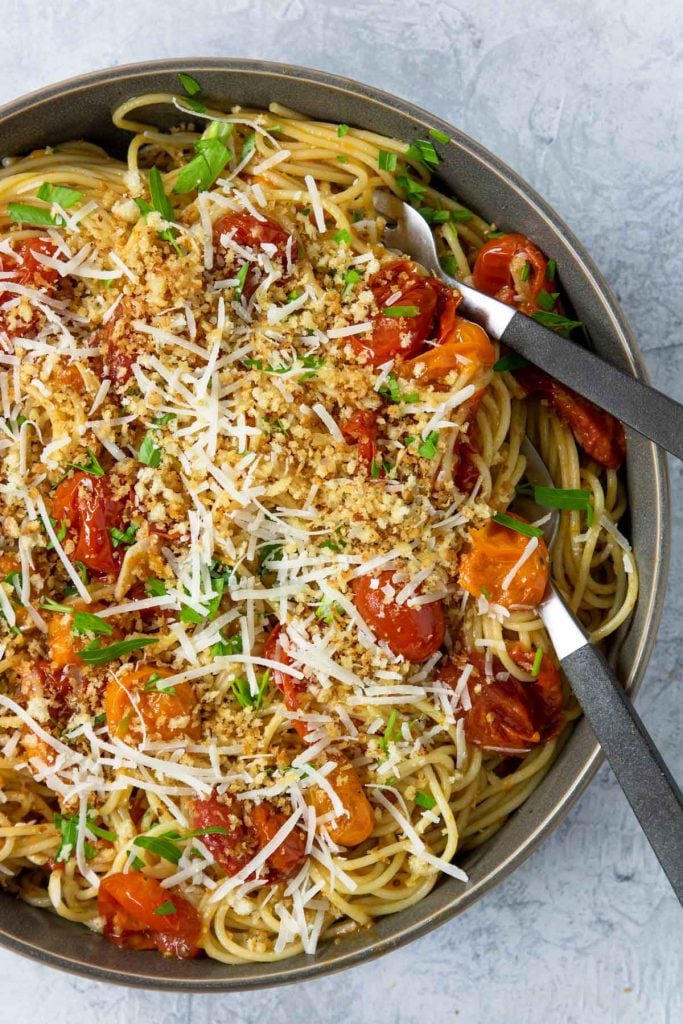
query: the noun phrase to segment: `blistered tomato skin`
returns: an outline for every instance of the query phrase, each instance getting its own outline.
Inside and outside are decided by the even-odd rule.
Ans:
[[[191,805],[191,817],[193,829],[215,829],[222,830],[212,834],[208,832],[200,837],[201,841],[228,876],[232,876],[248,864],[255,854],[258,848],[255,838],[245,826],[236,806],[232,803],[221,803],[212,794],[208,799],[195,799]]]
[[[131,871],[113,874],[102,879],[98,895],[98,911],[104,922],[104,934],[110,941],[121,947],[137,949],[156,949],[166,955],[183,959],[196,957],[201,953],[200,942],[202,927],[200,914],[189,901],[173,890],[162,887],[160,881],[139,871]],[[168,913],[159,913],[168,903],[173,904]]]
[[[215,222],[213,230],[213,241],[216,249],[240,261],[239,255],[224,247],[221,240],[224,236],[228,236],[239,246],[261,252],[263,246],[276,248],[274,253],[268,254],[270,259],[280,263],[283,268],[296,261],[297,247],[294,239],[288,232],[272,219],[266,218],[262,221],[245,212],[236,212],[223,215]],[[259,277],[255,267],[250,267],[242,291],[246,299],[250,298],[258,285]]]
[[[461,557],[459,569],[459,582],[462,588],[476,597],[486,596],[488,600],[509,609],[518,606],[537,607],[543,598],[549,580],[549,559],[547,547],[542,537],[536,538],[537,542],[534,549],[510,579],[509,575],[525,553],[531,538],[491,519],[482,528],[469,531],[471,545]],[[509,517],[522,520],[508,512]]]
[[[288,710],[294,712],[300,710],[300,704],[299,695],[304,687],[301,682],[286,672],[278,669],[271,669],[271,677],[277,688],[283,693],[285,705]],[[271,631],[266,639],[263,658],[280,663],[284,668],[291,666],[292,662],[285,650],[282,641],[282,628],[278,623]],[[292,725],[302,738],[306,737],[308,730],[307,725],[301,721],[293,720]]]
[[[484,244],[477,255],[473,271],[473,286],[530,316],[539,309],[538,300],[539,293],[543,291],[549,295],[553,293],[553,283],[547,276],[548,260],[538,247],[525,236],[520,234],[505,234]],[[525,264],[529,269],[524,272]]]
[[[295,874],[306,858],[306,836],[302,829],[295,826],[276,849],[268,856],[267,863],[276,879],[285,879]],[[251,822],[261,849],[269,843],[288,820],[288,815],[278,811],[266,801],[255,806],[251,813]]]
[[[119,525],[119,506],[112,499],[106,477],[96,477],[79,470],[57,487],[54,493],[52,504],[52,515],[57,524],[56,530],[62,524],[66,524],[69,536],[75,536],[76,545],[71,561],[81,561],[88,569],[106,576],[114,576],[118,573],[120,560],[112,545],[110,533],[111,528]]]
[[[365,793],[360,777],[352,765],[345,759],[340,758],[337,767],[328,777],[328,781],[343,805],[345,813],[326,827],[331,839],[339,845],[351,847],[361,844],[371,835],[375,824],[374,813]],[[310,801],[319,816],[327,815],[334,810],[329,796],[322,788],[312,787],[310,794]]]
[[[365,353],[371,365],[378,366],[392,359],[410,359],[421,351],[425,341],[435,332],[435,322],[440,298],[445,287],[438,279],[420,274],[413,263],[407,260],[401,260],[381,268],[369,283],[379,311],[372,319],[372,326],[368,335],[353,336],[350,341],[357,354]],[[387,315],[382,312],[390,301],[395,307],[417,307],[416,315],[398,317]]]
[[[413,662],[424,662],[439,649],[445,637],[445,619],[442,601],[438,600],[418,607],[410,607],[407,603],[400,605],[393,599],[387,600],[383,588],[391,586],[395,588],[392,582],[393,572],[387,571],[375,576],[361,576],[352,582],[355,605],[362,617],[370,627],[378,639],[386,641],[393,653]]]
[[[148,734],[168,741],[179,737],[200,738],[201,728],[191,719],[196,700],[192,683],[184,682],[172,685],[172,692],[165,692],[156,686],[155,675],[161,679],[173,675],[173,671],[163,666],[146,665],[136,669],[123,669],[120,674],[110,679],[105,692],[105,713],[110,736],[130,742],[130,734],[141,735],[143,725]]]

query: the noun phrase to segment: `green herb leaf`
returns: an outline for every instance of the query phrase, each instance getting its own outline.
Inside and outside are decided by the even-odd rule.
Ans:
[[[163,677],[158,673],[153,673],[146,682],[143,688],[144,692],[160,692],[169,695],[175,695],[175,688],[171,685],[164,686],[159,684]]]
[[[195,142],[195,150],[197,154],[181,171],[172,190],[177,194],[186,194],[194,190],[207,191],[216,180],[231,158],[231,150],[217,137],[205,137]],[[217,124],[220,122],[211,122]]]
[[[81,192],[63,186],[53,185],[45,181],[41,186],[37,193],[37,198],[51,204],[57,204],[66,210],[82,199],[83,197]]]
[[[50,522],[55,532],[57,539],[60,543],[65,539],[67,532],[67,523],[62,520],[58,526],[57,520],[50,516]],[[46,547],[48,550],[53,548],[52,540],[48,537],[46,543]]]
[[[406,305],[404,306],[398,305],[386,307],[381,310],[382,315],[398,318],[403,317],[412,317],[418,315],[420,311],[418,306],[410,305]]]
[[[153,429],[146,433],[144,437],[138,453],[138,458],[141,463],[147,465],[152,468],[158,468],[160,464],[163,451],[156,443],[156,433]]]
[[[506,232],[502,231],[498,231],[494,230],[495,231],[486,231],[487,239],[493,239],[503,237],[505,236]]]
[[[396,153],[383,150],[379,150],[378,155],[378,165],[379,169],[391,172],[395,171],[397,166],[397,155]]]
[[[559,296],[559,293],[549,293],[542,289],[537,293],[536,300],[541,309],[547,312],[551,312],[556,301]]]
[[[347,244],[351,244],[351,237],[350,232],[346,229],[341,229],[333,234],[333,239],[336,243],[340,244],[344,243]]]
[[[166,835],[155,836],[145,835],[135,837],[133,844],[159,857],[177,865],[182,854],[180,847]],[[177,836],[177,833],[171,833]]]
[[[257,677],[257,692],[252,695],[249,681],[243,678],[239,678],[232,681],[232,690],[238,702],[242,708],[246,708],[250,707],[257,710],[261,707],[269,688],[270,670],[268,669],[259,677]]]
[[[11,220],[17,223],[39,226],[56,227],[64,227],[64,222],[62,217],[53,217],[49,210],[22,203],[10,202],[8,205],[8,213]]]
[[[250,267],[250,263],[244,263],[240,268],[237,275],[237,284],[234,293],[234,301],[239,302],[242,295],[245,284]]]
[[[455,277],[457,266],[455,256],[451,254],[446,254],[440,258],[439,262],[442,269],[449,277]]]
[[[432,141],[418,139],[409,147],[405,154],[406,158],[421,162],[431,169],[437,166],[440,162],[441,158],[435,149]]]
[[[343,164],[348,163],[349,159],[347,156],[343,155],[337,155],[336,157],[337,161]]]
[[[387,398],[394,404],[398,404],[402,403],[409,404],[414,404],[420,400],[420,396],[418,392],[403,392],[402,388],[396,376],[391,372],[379,388],[379,394]]]
[[[164,189],[160,172],[157,167],[151,167],[149,174],[149,182],[150,194],[152,201],[152,207],[162,216],[164,220],[172,222],[175,221],[175,212],[171,202]]]
[[[153,421],[155,425],[160,426],[167,425],[173,421],[177,418],[175,413],[160,413],[154,417]]]
[[[424,441],[420,445],[417,450],[419,455],[424,458],[433,459],[436,454],[439,436],[439,431],[432,431]]]
[[[105,647],[101,647],[98,641],[94,641],[78,654],[80,659],[88,664],[101,665],[122,658],[132,652],[158,642],[158,637],[136,637],[120,641]]]
[[[207,610],[207,614],[202,614],[187,605],[184,605],[179,616],[181,622],[188,623],[200,624],[204,622],[213,620],[217,615],[223,595],[224,585],[223,579],[213,579],[214,596],[206,604]]]
[[[337,136],[342,139],[350,130],[350,126],[346,124],[340,124],[337,128]]]
[[[176,908],[173,902],[169,899],[154,909],[153,914],[160,916],[172,915],[176,913]]]
[[[256,132],[252,131],[247,134],[244,139],[241,150],[240,161],[244,160],[250,154],[255,151],[256,145]]]
[[[196,96],[201,90],[201,85],[194,77],[186,73],[179,73],[180,82],[186,93],[190,96]]]
[[[531,537],[542,537],[543,533],[542,529],[517,519],[504,513],[497,513],[492,517],[493,521],[501,525],[509,528],[521,534]]]
[[[205,104],[189,96],[183,96],[182,101],[183,105],[198,113],[202,114],[206,112],[207,108]]]
[[[362,277],[361,273],[354,268],[349,268],[344,273],[342,279],[345,286],[342,293],[342,297],[346,297],[352,291],[353,287],[361,281]]]
[[[507,372],[530,365],[528,360],[524,357],[514,352],[509,352],[497,360],[493,367],[494,372]]]
[[[471,211],[465,208],[457,208],[450,211],[451,220],[456,223],[464,223],[469,221],[472,219],[473,215]]]
[[[383,735],[379,742],[382,749],[387,756],[389,745],[393,740],[397,722],[397,713],[396,709],[392,709],[389,716]]]
[[[82,463],[75,463],[69,462],[67,465],[90,475],[102,478],[105,474],[104,470],[96,457],[92,451],[88,448],[87,453],[87,459]]]
[[[83,611],[74,611],[71,633],[79,635],[90,633],[105,636],[113,634],[113,627],[105,620],[94,614]]]
[[[526,261],[519,275],[522,282],[526,282],[529,277],[531,269],[531,264],[527,261]]]
[[[195,829],[184,834],[184,838],[186,839],[199,837],[207,835],[230,835],[230,831],[226,828],[221,826],[207,826],[209,827]]]
[[[258,567],[259,575],[263,575],[264,573],[273,569],[272,563],[281,561],[283,557],[283,544],[271,543],[263,546],[258,553]]]
[[[110,529],[110,534],[114,547],[121,545],[131,546],[135,541],[136,535],[138,529],[138,525],[134,523],[130,523],[123,531],[115,527]]]
[[[152,596],[165,596],[167,592],[166,585],[163,580],[155,578],[148,578],[146,582],[146,591]]]
[[[449,143],[451,139],[448,135],[436,129],[430,129],[429,132],[430,136],[440,143],[445,144]]]
[[[221,639],[211,647],[210,652],[213,657],[224,657],[242,653],[243,649],[242,636],[238,633],[234,634],[226,638],[221,630],[219,634]]]
[[[540,671],[544,653],[539,647],[535,653],[533,664],[531,670],[531,674],[533,678],[537,678]]]
[[[545,507],[566,510],[588,511],[591,506],[591,492],[587,489],[558,488],[532,485],[523,485],[517,489],[519,493],[531,495],[536,503]]]
[[[549,259],[546,270],[546,276],[548,280],[553,281],[556,276],[556,261],[553,259]]]
[[[40,603],[42,608],[51,612],[60,613],[73,614],[74,610],[73,606],[59,603],[50,598],[44,598]]]
[[[106,713],[103,712],[96,715],[93,720],[93,724],[96,726],[100,726],[106,722]]]
[[[574,329],[582,326],[582,322],[569,319],[561,315],[550,312],[541,311],[537,311],[532,314],[533,319],[547,327],[562,334],[568,334]]]
[[[430,795],[418,790],[415,794],[414,801],[416,805],[428,810],[431,810],[436,804],[436,800]]]
[[[406,192],[408,198],[419,203],[423,201],[427,186],[404,174],[397,176],[396,180],[398,185]]]

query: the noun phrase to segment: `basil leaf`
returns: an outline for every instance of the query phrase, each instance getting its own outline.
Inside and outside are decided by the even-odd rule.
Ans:
[[[180,171],[172,192],[178,194],[186,194],[194,190],[205,191],[213,184],[229,161],[232,154],[220,139],[211,137],[198,140],[195,144],[197,155]]]
[[[49,210],[33,206],[29,204],[10,202],[8,205],[8,213],[11,220],[17,223],[39,226],[58,227],[64,227],[64,222],[62,217],[53,217]]]
[[[113,634],[113,628],[107,621],[94,614],[82,611],[76,611],[73,616],[73,620],[71,629],[72,633],[79,635],[90,633],[106,636]]]
[[[117,660],[132,652],[158,642],[158,637],[136,637],[116,642],[106,647],[100,647],[99,642],[95,641],[78,654],[80,659],[88,664],[99,665],[106,664],[112,661]]]
[[[82,193],[64,186],[54,185],[44,181],[37,193],[37,198],[51,204],[56,203],[64,209],[68,209],[83,198]]]

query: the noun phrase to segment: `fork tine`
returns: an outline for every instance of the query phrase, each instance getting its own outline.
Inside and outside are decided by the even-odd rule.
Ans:
[[[376,210],[381,214],[399,222],[403,216],[403,203],[389,191],[381,189],[376,189],[373,194],[373,202]]]

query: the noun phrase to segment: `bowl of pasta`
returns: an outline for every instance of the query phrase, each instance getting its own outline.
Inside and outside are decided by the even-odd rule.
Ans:
[[[265,986],[313,977],[390,950],[458,914],[518,866],[561,819],[600,764],[600,752],[565,682],[536,611],[550,575],[629,688],[638,688],[651,650],[663,599],[668,550],[667,477],[662,453],[542,371],[529,366],[459,314],[459,293],[382,242],[383,223],[371,200],[378,186],[412,202],[432,227],[443,267],[642,377],[644,366],[618,305],[582,247],[547,205],[507,167],[453,127],[400,99],[325,73],[254,61],[198,59],[118,67],[46,88],[0,109],[0,722],[0,942],[55,967],[128,985],[207,991]],[[527,436],[539,449],[554,481],[540,498],[561,513],[560,537],[549,555],[535,525],[509,510],[526,479],[522,443]]]

